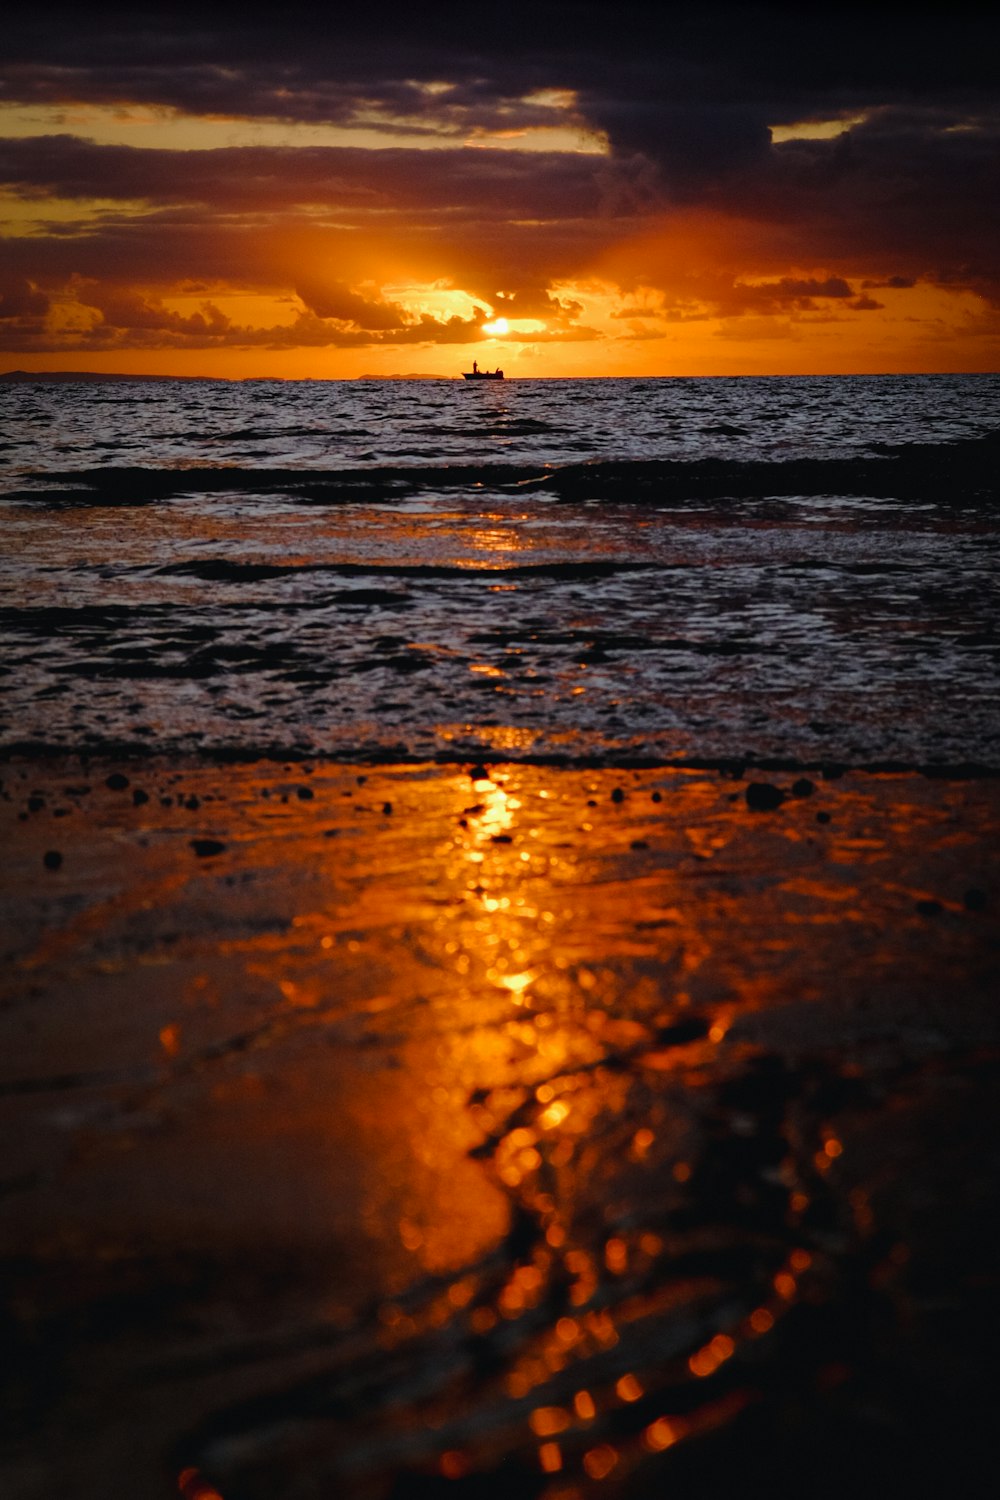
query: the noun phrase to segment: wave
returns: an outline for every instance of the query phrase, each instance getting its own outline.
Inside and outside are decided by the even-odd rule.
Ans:
[[[961,503],[992,501],[1000,496],[1000,430],[953,442],[889,444],[872,443],[857,457],[772,460],[686,459],[599,460],[559,465],[494,462],[337,468],[273,468],[226,465],[170,467],[115,466],[32,473],[32,487],[21,486],[6,493],[8,501],[55,506],[132,506],[176,499],[192,493],[280,494],[297,503],[327,505],[399,502],[425,490],[494,490],[518,493],[542,491],[564,502],[599,500],[638,505],[682,504],[725,499],[835,495]]]
[[[657,563],[621,560],[560,561],[547,563],[486,565],[473,562],[460,565],[434,564],[324,562],[289,564],[248,563],[214,558],[202,560],[187,560],[151,569],[152,576],[183,576],[211,582],[245,583],[287,578],[311,574],[333,574],[350,577],[367,576],[410,578],[419,580],[485,578],[545,578],[568,580],[606,578],[622,573],[646,572],[660,568]]]
[[[12,738],[0,742],[0,764],[26,759],[80,761],[84,767],[90,762],[140,762],[186,759],[209,765],[272,762],[304,764],[484,766],[487,770],[515,764],[582,769],[612,768],[621,770],[670,769],[711,772],[734,780],[753,779],[760,775],[814,775],[831,782],[853,773],[868,775],[919,775],[929,779],[955,781],[1000,779],[1000,764],[976,760],[932,760],[896,758],[830,760],[811,756],[770,755],[749,751],[742,755],[673,755],[628,745],[603,743],[596,736],[571,752],[560,750],[496,749],[477,742],[426,752],[401,741],[343,740],[322,747],[292,739],[209,740],[201,734],[151,739],[79,734],[70,739]]]

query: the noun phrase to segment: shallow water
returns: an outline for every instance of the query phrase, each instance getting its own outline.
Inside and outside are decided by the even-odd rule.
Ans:
[[[999,764],[996,467],[976,444],[995,423],[1000,381],[989,377],[525,382],[471,389],[459,382],[245,383],[7,386],[0,393],[7,419],[4,742],[80,749],[104,745],[391,758],[492,754],[597,759],[714,759]]]

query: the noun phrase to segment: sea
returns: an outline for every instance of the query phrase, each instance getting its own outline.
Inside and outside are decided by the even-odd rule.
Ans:
[[[8,750],[309,757],[383,761],[513,759],[577,763],[695,763],[1000,766],[998,522],[1000,375],[859,377],[306,381],[133,380],[0,382],[3,535],[0,747]]]

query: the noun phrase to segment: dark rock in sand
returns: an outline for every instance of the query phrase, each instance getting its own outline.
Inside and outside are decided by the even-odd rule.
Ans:
[[[839,779],[845,774],[846,768],[842,763],[825,763],[822,768],[822,775],[824,780],[834,780]]]
[[[105,784],[107,788],[115,791],[127,789],[130,783],[129,778],[121,772],[113,773],[106,778]]]
[[[140,788],[136,788],[133,792],[133,805],[138,807],[144,805],[149,802],[149,794]]]
[[[651,799],[654,803],[658,803],[662,802],[662,794],[658,791],[654,791],[651,795]]]
[[[483,763],[477,763],[470,768],[469,775],[472,780],[478,780],[489,779],[489,770]]]
[[[214,839],[200,838],[190,840],[190,845],[197,856],[201,858],[213,856],[224,851],[226,847],[224,843]]]
[[[683,1045],[706,1036],[709,1029],[708,1023],[702,1016],[689,1016],[659,1027],[655,1030],[654,1037],[658,1046],[672,1046]]]
[[[618,786],[611,791],[611,800],[613,803],[620,804],[625,800],[625,793],[623,789]]]
[[[314,795],[313,789],[307,786],[301,785],[296,788],[297,795],[300,800],[314,800]]]
[[[815,783],[807,777],[801,777],[792,784],[791,792],[794,797],[801,798],[807,797],[813,794],[815,790]]]
[[[63,862],[63,856],[60,851],[50,850],[43,855],[43,864],[45,868],[53,871],[59,869]]]
[[[197,796],[192,794],[184,800],[184,807],[189,810],[197,810],[201,805],[200,800]]]
[[[779,788],[771,783],[753,782],[746,787],[745,798],[748,807],[753,810],[762,811],[769,811],[774,810],[781,806],[786,799],[785,793]]]
[[[384,815],[389,816],[393,814],[393,805],[391,801],[387,801],[383,804],[382,811]]]
[[[33,795],[28,798],[27,805],[29,812],[35,812],[41,810],[45,804],[45,800],[43,796],[39,795]]]
[[[819,811],[816,815],[816,822],[822,824],[829,824],[831,820],[831,813],[824,811]]]

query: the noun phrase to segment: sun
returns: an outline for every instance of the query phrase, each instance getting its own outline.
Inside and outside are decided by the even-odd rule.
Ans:
[[[503,317],[499,317],[493,321],[482,325],[482,331],[488,334],[502,336],[507,334],[509,330],[509,324],[507,319]]]

